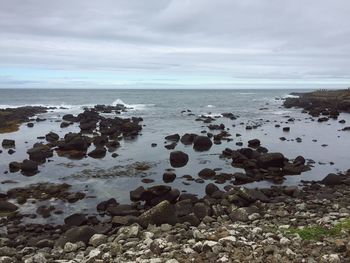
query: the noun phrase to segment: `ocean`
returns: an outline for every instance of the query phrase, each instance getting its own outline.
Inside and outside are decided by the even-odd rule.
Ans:
[[[16,152],[10,156],[4,151],[0,156],[0,181],[13,180],[16,184],[0,184],[0,192],[4,192],[14,187],[23,187],[40,182],[63,183],[71,184],[74,190],[85,192],[88,197],[74,204],[53,203],[63,208],[64,215],[54,215],[42,222],[62,222],[64,216],[79,210],[88,213],[96,213],[96,203],[114,197],[120,203],[129,203],[129,191],[143,184],[141,178],[149,178],[155,181],[149,185],[163,184],[162,175],[170,167],[169,160],[171,150],[165,149],[165,136],[176,133],[182,135],[186,133],[194,133],[198,134],[207,129],[206,124],[194,120],[201,115],[218,117],[215,123],[225,125],[233,140],[216,145],[206,152],[196,152],[191,147],[178,143],[175,149],[186,152],[190,156],[187,166],[175,170],[177,177],[170,185],[182,191],[203,195],[206,183],[202,184],[185,181],[181,176],[188,175],[195,177],[202,168],[214,168],[227,173],[242,171],[242,169],[232,167],[230,161],[219,158],[221,153],[226,148],[238,149],[237,142],[242,142],[245,147],[248,140],[257,138],[271,152],[280,152],[291,159],[301,155],[315,162],[311,170],[300,175],[286,176],[283,185],[298,185],[301,180],[319,180],[329,173],[347,170],[349,168],[348,151],[350,144],[350,133],[339,130],[345,126],[334,119],[324,123],[314,121],[299,109],[287,109],[282,106],[283,101],[293,90],[137,90],[100,90],[8,89],[0,89],[0,108],[36,105],[55,107],[57,108],[39,116],[47,121],[35,123],[35,128],[28,128],[24,123],[17,132],[0,134],[0,142],[4,139],[16,139]],[[7,173],[9,162],[27,159],[26,151],[36,142],[45,141],[36,138],[52,131],[63,137],[67,132],[79,130],[77,124],[64,128],[60,128],[60,121],[63,115],[68,113],[77,114],[83,111],[83,107],[90,107],[97,104],[104,104],[108,105],[123,104],[130,109],[126,112],[122,113],[120,117],[142,117],[144,125],[140,135],[135,139],[121,141],[121,147],[117,149],[118,158],[112,158],[110,153],[104,159],[93,159],[88,157],[81,160],[72,160],[55,155],[50,161],[39,167],[40,172],[36,176],[26,177],[19,173]],[[263,181],[245,185],[249,187],[270,187],[272,182]],[[41,204],[28,202],[21,207],[22,212],[29,211]],[[219,117],[226,112],[231,112],[239,117],[235,120]],[[151,168],[146,171],[140,171],[134,168],[140,163],[148,164]],[[290,133],[283,132],[281,128],[275,128],[276,124],[291,127]],[[341,114],[339,118],[350,122],[350,114]],[[246,125],[258,125],[257,129],[245,130]],[[286,123],[289,118],[295,118],[295,121]],[[151,147],[151,143],[156,143],[158,147]],[[279,140],[282,136],[286,137],[285,141]],[[299,137],[303,142],[295,141]],[[41,219],[34,219],[37,224]],[[221,188],[225,185],[217,185]]]

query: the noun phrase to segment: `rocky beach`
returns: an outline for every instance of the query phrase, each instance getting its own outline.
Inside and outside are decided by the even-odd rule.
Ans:
[[[206,93],[193,93],[205,100],[204,105],[185,100],[181,92],[172,94],[186,101],[172,109],[164,97],[156,100],[156,91],[142,93],[148,104],[129,105],[119,101],[112,104],[98,104],[74,107],[47,105],[35,105],[16,106],[0,109],[1,168],[3,173],[0,178],[0,262],[167,262],[349,262],[350,254],[350,191],[350,175],[348,163],[350,90],[322,91],[296,93],[286,96],[275,96],[276,92],[217,94],[209,101]],[[223,105],[209,104],[220,96]],[[154,108],[151,114],[143,112],[146,107]]]

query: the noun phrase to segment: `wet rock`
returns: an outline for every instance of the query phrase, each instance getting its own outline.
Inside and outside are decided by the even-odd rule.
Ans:
[[[106,154],[107,151],[105,147],[98,147],[96,148],[90,152],[88,154],[89,157],[98,159],[100,158],[104,158]]]
[[[199,177],[205,179],[213,179],[211,178],[215,177],[216,173],[215,171],[209,168],[205,168],[201,170],[198,174]]]
[[[163,180],[165,183],[169,183],[174,181],[176,178],[176,174],[172,172],[165,172],[163,175]]]
[[[328,174],[324,179],[321,180],[322,185],[323,184],[329,186],[339,185],[343,183],[343,180],[341,176],[333,173]]]
[[[255,148],[259,146],[260,146],[260,140],[256,139],[253,139],[248,141],[248,146],[251,147]]]
[[[130,205],[124,204],[120,204],[122,205],[110,206],[105,210],[111,215],[114,216],[126,216],[128,215],[137,216],[141,213],[139,211],[135,209],[136,208]]]
[[[31,160],[24,160],[21,165],[21,171],[24,175],[29,176],[35,175],[38,171],[38,163]]]
[[[77,213],[69,216],[64,219],[65,224],[69,226],[79,226],[83,225],[87,223],[87,219],[84,214]]]
[[[10,172],[18,172],[21,168],[21,164],[18,162],[12,162],[9,164],[9,168]]]
[[[194,150],[199,151],[205,151],[209,150],[212,146],[212,142],[209,137],[205,136],[196,136],[193,142],[193,146]]]
[[[81,226],[79,227],[74,227],[68,230],[62,235],[58,239],[55,244],[56,247],[64,247],[64,245],[68,242],[72,243],[76,243],[80,241],[86,243],[87,245],[90,239],[96,232],[93,227],[87,226]]]
[[[290,127],[283,127],[283,131],[285,132],[289,132],[290,131]]]
[[[176,217],[175,210],[173,206],[170,202],[165,200],[161,202],[157,205],[146,211],[138,217],[142,226],[146,227],[150,224],[160,225],[164,223],[167,223],[173,225],[177,222]]]
[[[259,166],[263,168],[274,167],[283,167],[285,158],[282,153],[266,153],[259,156],[258,161]]]
[[[51,132],[47,134],[46,133],[45,137],[48,142],[55,142],[59,140],[59,135],[53,132]]]
[[[182,144],[183,143],[185,145],[191,145],[194,141],[197,136],[196,134],[189,134],[187,133],[183,135],[180,140]]]
[[[16,210],[17,212],[18,207],[14,204],[7,201],[4,201],[0,200],[0,216],[2,215],[6,215],[14,213]]]
[[[181,151],[175,151],[170,153],[170,162],[171,166],[176,168],[185,166],[188,163],[189,157],[187,154]]]
[[[110,198],[112,199],[109,199],[105,201],[100,202],[97,206],[98,207],[96,207],[98,211],[106,211],[108,207],[113,206],[119,205],[118,204],[118,203],[115,198]]]
[[[180,139],[180,135],[178,134],[172,134],[174,135],[169,135],[164,138],[169,141],[178,142]]]
[[[219,190],[219,188],[214,184],[213,183],[209,183],[206,187],[205,189],[205,193],[209,196],[210,196],[215,192]]]
[[[2,147],[7,148],[14,148],[15,146],[15,141],[10,139],[3,139],[2,143]]]

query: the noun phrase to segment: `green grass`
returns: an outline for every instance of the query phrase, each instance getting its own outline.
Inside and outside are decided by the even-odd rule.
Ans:
[[[343,220],[332,227],[331,228],[327,228],[322,226],[314,226],[302,228],[303,229],[299,228],[290,229],[286,230],[286,234],[297,234],[304,240],[319,240],[325,237],[332,237],[340,235],[342,231],[349,232],[350,232],[350,218],[348,219]]]

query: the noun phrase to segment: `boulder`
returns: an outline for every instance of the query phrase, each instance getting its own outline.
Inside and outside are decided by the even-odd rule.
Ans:
[[[256,139],[253,139],[248,141],[248,146],[251,147],[255,148],[259,146],[260,146],[260,140]]]
[[[263,168],[276,167],[283,167],[284,165],[285,157],[280,153],[263,153],[265,154],[261,154],[258,158],[258,165]]]
[[[24,160],[21,165],[21,170],[24,175],[31,176],[37,173],[38,171],[38,163],[31,160]]]
[[[65,225],[72,226],[80,226],[86,224],[87,220],[86,216],[84,214],[76,213],[69,216],[64,219]]]
[[[11,214],[15,212],[18,208],[16,205],[7,201],[4,201],[0,200],[0,216]]]
[[[9,164],[9,170],[11,173],[16,172],[18,172],[21,168],[21,164],[18,162],[14,162],[16,161],[12,162]]]
[[[181,151],[174,151],[170,153],[170,162],[171,166],[177,168],[185,166],[188,163],[189,157],[187,154]]]
[[[15,140],[7,139],[3,139],[2,143],[2,147],[7,148],[14,148],[15,146]]]
[[[174,206],[169,201],[165,200],[148,210],[139,216],[140,223],[141,223],[143,227],[147,227],[150,224],[160,225],[166,223],[173,225],[177,222]]]
[[[180,140],[182,144],[183,143],[185,145],[189,145],[193,143],[195,138],[198,136],[195,134],[189,134],[187,133],[183,135]]]
[[[217,173],[213,170],[209,168],[205,168],[201,170],[198,174],[199,177],[205,179],[212,179],[216,174]]]
[[[59,140],[59,135],[53,132],[51,132],[47,134],[46,133],[45,137],[48,142],[54,142]]]
[[[169,183],[174,181],[176,178],[176,174],[172,172],[165,172],[163,175],[163,180],[165,183]]]
[[[174,135],[169,135],[164,138],[169,141],[178,142],[180,139],[180,135],[178,134],[172,134]]]
[[[321,181],[322,184],[329,186],[339,185],[343,183],[343,179],[342,176],[341,176],[337,174],[331,173],[329,174],[323,179]]]
[[[196,136],[193,142],[193,146],[194,150],[199,151],[205,151],[209,150],[212,146],[212,142],[209,137],[205,136]]]
[[[72,243],[83,242],[87,245],[89,241],[92,236],[98,232],[93,228],[89,226],[81,226],[79,227],[74,227],[68,230],[62,235],[59,238],[55,243],[55,247],[59,247],[63,248],[66,243],[68,242]]]
[[[88,154],[89,157],[96,158],[96,159],[100,158],[104,158],[106,154],[107,151],[105,147],[98,147],[96,148],[90,152]]]
[[[205,189],[205,193],[209,196],[210,196],[215,192],[219,190],[219,188],[214,184],[213,183],[209,183],[206,187]]]

